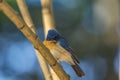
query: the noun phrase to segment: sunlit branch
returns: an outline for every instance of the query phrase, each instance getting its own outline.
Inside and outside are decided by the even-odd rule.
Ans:
[[[70,80],[69,77],[62,68],[57,62],[51,54],[49,50],[43,45],[41,41],[36,34],[32,32],[32,31],[18,15],[5,1],[6,0],[0,0],[0,8],[3,12],[16,26],[25,36],[33,45],[35,49],[37,49],[45,59],[46,61],[51,67],[55,72],[61,80],[63,79],[66,80]]]
[[[25,22],[32,31],[37,35],[36,30],[30,15],[28,9],[28,8],[26,4],[25,0],[17,0],[17,3],[23,18]],[[39,53],[39,52],[36,48],[35,50],[36,54],[40,65],[44,76],[45,78],[45,80],[52,80],[52,77],[50,73],[49,68],[45,60],[41,55],[41,53]]]

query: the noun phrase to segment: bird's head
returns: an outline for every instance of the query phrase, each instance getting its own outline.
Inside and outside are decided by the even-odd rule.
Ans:
[[[57,40],[57,38],[61,35],[54,29],[50,30],[49,29],[46,40],[50,41],[51,40]]]

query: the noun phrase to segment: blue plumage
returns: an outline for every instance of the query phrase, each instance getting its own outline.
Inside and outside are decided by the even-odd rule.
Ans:
[[[57,42],[58,43],[65,49],[72,54],[72,56],[77,62],[78,64],[79,62],[79,61],[75,55],[74,56],[75,53],[71,47],[70,47],[68,43],[64,38],[65,37],[61,36],[62,35],[58,32],[56,31],[58,30],[53,29],[51,30],[49,30],[48,33],[46,40],[50,41],[51,40],[56,40]]]
[[[51,30],[49,30],[46,38],[46,41],[56,41],[57,43],[58,44],[71,54],[71,58],[69,58],[70,59],[65,62],[68,62],[72,59],[72,61],[75,63],[71,64],[71,65],[73,69],[74,69],[78,76],[83,76],[84,74],[84,73],[78,65],[77,63],[79,63],[79,61],[75,55],[75,53],[71,47],[70,47],[68,43],[64,38],[64,36],[63,38],[61,34],[56,31],[58,30],[53,29]],[[62,53],[63,54],[67,57],[68,56],[69,57],[69,55],[66,53]],[[59,55],[60,59],[64,60],[64,57],[61,58]],[[56,53],[56,54],[60,54],[61,53]],[[65,55],[67,54],[67,56]],[[69,63],[69,64],[70,64],[71,63]]]

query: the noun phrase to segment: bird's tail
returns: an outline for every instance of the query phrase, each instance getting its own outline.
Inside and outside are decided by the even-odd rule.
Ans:
[[[83,71],[79,66],[77,63],[75,65],[71,65],[74,70],[79,77],[81,77],[85,75]]]

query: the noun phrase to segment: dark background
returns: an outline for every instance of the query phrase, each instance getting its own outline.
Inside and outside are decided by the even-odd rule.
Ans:
[[[54,14],[56,25],[56,29],[67,39],[69,43],[76,52],[76,54],[79,58],[81,62],[81,64],[80,65],[85,72],[86,75],[84,77],[80,78],[77,77],[72,69],[68,64],[64,63],[62,63],[63,66],[65,70],[71,76],[71,80],[118,80],[118,74],[120,49],[120,45],[119,41],[120,35],[120,4],[119,0],[53,0],[53,4]],[[7,17],[1,12],[0,13],[0,80],[44,80],[43,74],[42,73],[37,59],[35,54],[34,49],[31,44],[24,36]],[[28,7],[29,7],[30,13],[37,29],[37,33],[38,33],[41,40],[44,40],[43,33],[43,27],[41,13],[41,8],[40,1],[38,0],[26,0]],[[16,3],[16,0],[6,0],[15,10],[19,12],[19,10]]]

